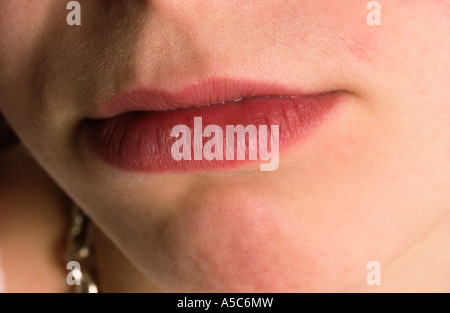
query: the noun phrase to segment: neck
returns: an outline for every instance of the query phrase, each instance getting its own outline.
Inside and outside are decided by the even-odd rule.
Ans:
[[[0,113],[0,150],[7,147],[8,146],[15,141],[16,141],[16,138],[14,134],[7,124],[2,115]]]
[[[386,293],[399,292],[411,293],[434,292],[450,292],[450,257],[449,241],[450,235],[450,214],[447,214],[439,223],[409,249],[399,257],[389,264],[381,267],[381,285],[377,286],[368,286],[365,281],[353,286],[345,291],[352,292],[382,292]]]
[[[93,233],[93,247],[96,258],[98,282],[100,292],[111,293],[127,293],[131,292],[138,293],[153,293],[162,292],[162,290],[153,283],[133,265],[123,253],[104,234],[101,230],[94,226]]]

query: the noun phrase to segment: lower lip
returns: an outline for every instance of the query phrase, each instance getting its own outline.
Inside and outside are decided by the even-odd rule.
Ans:
[[[304,140],[333,112],[344,97],[344,92],[331,92],[318,95],[294,97],[259,97],[244,99],[240,101],[208,106],[167,111],[135,112],[128,112],[107,119],[99,120],[90,119],[84,122],[85,137],[93,151],[106,162],[120,169],[133,172],[193,172],[223,169],[234,169],[244,164],[259,166],[261,161],[249,161],[247,148],[246,160],[194,160],[194,154],[190,160],[181,160],[177,161],[172,157],[171,148],[173,144],[178,138],[171,137],[171,133],[174,126],[181,124],[188,126],[194,135],[194,122],[194,117],[202,117],[203,128],[213,124],[219,126],[224,132],[224,151],[226,146],[225,137],[226,125],[255,125],[257,129],[262,125],[266,125],[269,131],[272,125],[279,125],[279,145],[280,151],[290,145]],[[192,134],[192,150],[194,150],[194,136]],[[204,145],[211,138],[203,138]],[[268,136],[270,140],[270,131]]]

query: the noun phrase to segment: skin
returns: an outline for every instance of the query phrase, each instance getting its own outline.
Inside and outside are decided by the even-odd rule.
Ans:
[[[25,156],[29,153],[43,169],[32,184],[48,181],[46,197],[53,199],[66,196],[77,203],[95,222],[98,265],[102,287],[105,291],[392,291],[449,291],[450,233],[450,113],[448,81],[450,74],[450,1],[381,1],[382,25],[370,26],[365,22],[368,12],[365,1],[247,1],[240,3],[217,1],[81,1],[83,25],[70,27],[66,23],[67,10],[60,0],[0,1],[0,110],[25,147],[15,152]],[[80,124],[102,101],[115,93],[142,85],[175,91],[189,83],[212,75],[270,80],[291,88],[305,90],[346,90],[349,98],[311,137],[280,155],[280,166],[276,172],[243,171],[194,173],[177,175],[128,173],[115,169],[94,157],[80,139]],[[57,212],[56,225],[64,225],[68,208],[64,201],[46,205],[34,202],[27,188],[14,198],[10,189],[19,188],[23,183],[7,184],[18,173],[2,176],[3,192],[11,198],[7,205],[0,203],[1,212],[15,212],[23,209],[15,198],[27,199],[45,212]],[[64,290],[65,263],[43,260],[55,280],[49,280],[49,289]],[[382,286],[366,285],[367,262],[377,260],[382,266]],[[11,266],[18,257],[3,251],[8,287],[13,285],[17,273]],[[60,226],[42,225],[32,231],[46,233],[55,241],[64,233]],[[18,246],[3,231],[0,235],[2,250],[8,251]],[[23,213],[12,233],[23,233],[20,221],[29,215]],[[28,250],[30,243],[24,238],[22,242],[25,255],[39,254]],[[16,158],[6,157],[8,164],[17,162]],[[28,288],[26,282],[15,289]]]

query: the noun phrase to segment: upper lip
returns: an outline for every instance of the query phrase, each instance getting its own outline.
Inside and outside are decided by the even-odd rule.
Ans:
[[[309,96],[315,94],[325,93],[324,92],[306,93],[301,90],[293,90],[277,84],[262,82],[247,81],[235,79],[215,78],[212,78],[201,81],[192,83],[177,91],[173,91],[142,87],[123,92],[112,97],[100,105],[90,117],[93,119],[106,119],[126,112],[141,111],[166,111],[187,108],[198,107],[231,101],[239,101],[246,98],[260,97],[264,96],[292,97]]]

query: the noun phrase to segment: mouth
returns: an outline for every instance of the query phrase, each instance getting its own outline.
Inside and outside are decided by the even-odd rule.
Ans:
[[[297,90],[290,90],[282,86],[248,81],[221,79],[212,79],[192,84],[176,92],[143,88],[136,89],[117,95],[103,105],[91,116],[83,121],[84,138],[96,156],[119,169],[134,172],[158,173],[163,172],[194,172],[231,169],[235,170],[246,165],[268,171],[277,170],[279,162],[279,152],[291,145],[306,140],[338,106],[345,96],[345,92],[338,90],[305,94]]]

